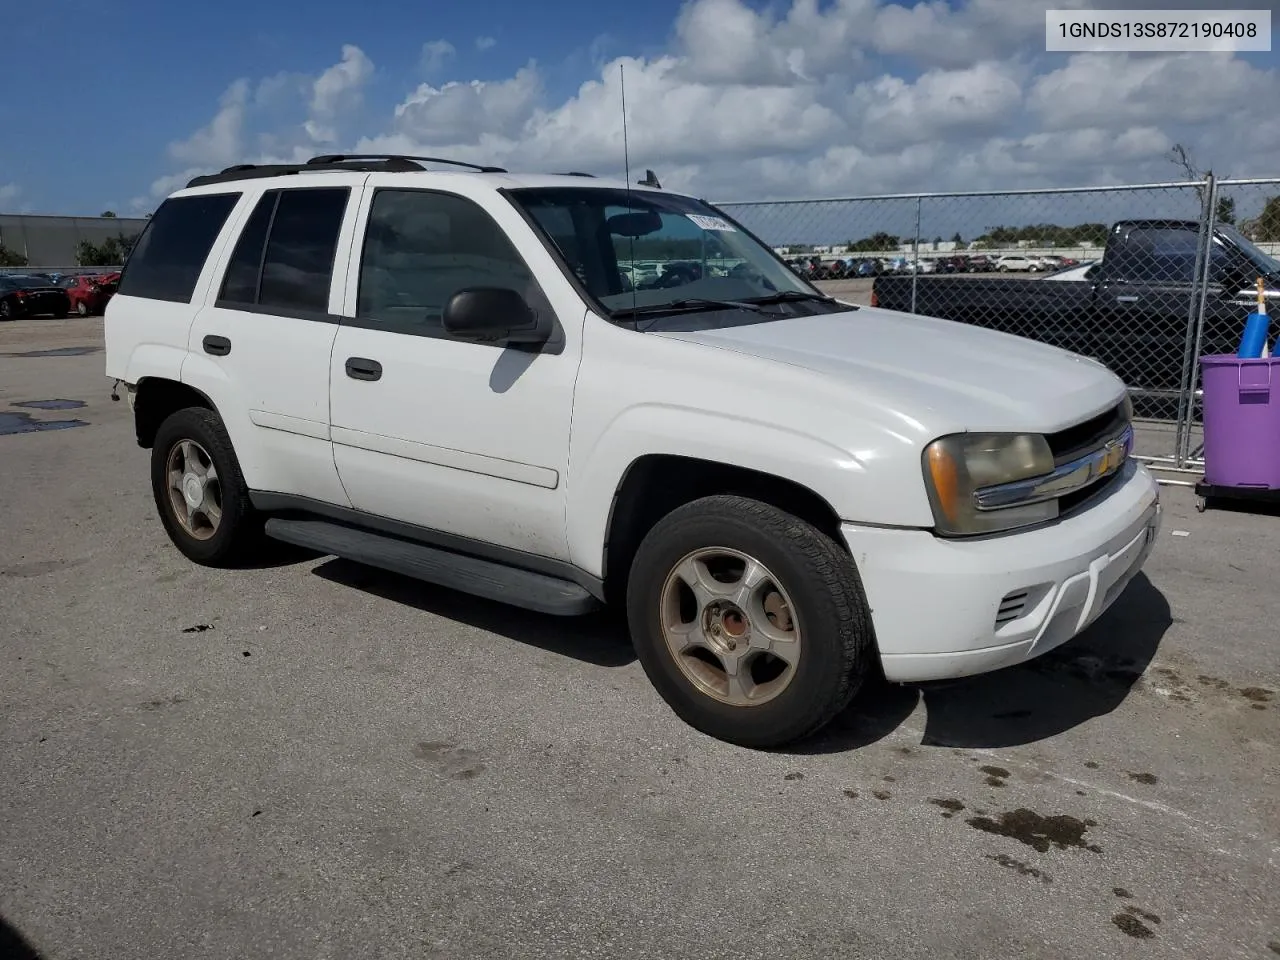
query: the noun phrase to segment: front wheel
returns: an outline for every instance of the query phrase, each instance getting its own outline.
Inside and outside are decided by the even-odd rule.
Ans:
[[[250,504],[247,488],[231,443],[221,419],[210,409],[194,407],[178,410],[165,419],[158,430],[151,453],[151,476],[154,499],[164,527],[173,544],[189,559],[205,566],[232,566],[244,560],[261,543],[262,521]]]
[[[640,545],[629,576],[627,606],[630,631],[643,669],[661,696],[682,720],[714,738],[750,748],[774,748],[814,734],[847,706],[871,668],[875,646],[869,611],[858,574],[851,558],[820,530],[769,504],[737,496],[711,496],[680,507],[657,523]]]

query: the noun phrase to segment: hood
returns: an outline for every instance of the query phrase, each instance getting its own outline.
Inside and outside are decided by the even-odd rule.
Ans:
[[[846,383],[865,402],[883,405],[944,430],[1032,430],[1052,433],[1099,413],[1120,402],[1126,390],[1121,380],[1099,362],[1039,342],[962,323],[866,307],[853,311],[748,324],[714,330],[660,332],[653,335],[700,344],[802,368]]]

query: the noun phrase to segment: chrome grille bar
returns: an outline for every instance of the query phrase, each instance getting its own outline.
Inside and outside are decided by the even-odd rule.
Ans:
[[[1135,434],[1131,425],[1127,424],[1122,431],[1099,447],[1082,456],[1061,465],[1052,472],[1040,477],[982,488],[973,493],[976,508],[981,511],[991,511],[1053,500],[1079,491],[1120,470],[1132,452]]]

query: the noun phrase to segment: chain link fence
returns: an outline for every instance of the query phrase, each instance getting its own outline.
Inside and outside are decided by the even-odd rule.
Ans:
[[[793,201],[735,201],[716,204],[773,247],[799,272],[839,299],[968,323],[1045,342],[1102,361],[1127,383],[1142,430],[1137,455],[1156,467],[1176,473],[1202,472],[1198,356],[1236,351],[1258,275],[1280,285],[1280,265],[1271,256],[1280,250],[1280,180],[1215,181],[1211,176],[1204,181],[1091,188],[906,195]]]

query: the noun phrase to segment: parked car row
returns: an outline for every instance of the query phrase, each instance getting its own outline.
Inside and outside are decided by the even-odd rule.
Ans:
[[[48,316],[63,318],[74,312],[81,316],[101,315],[117,288],[121,273],[117,272],[102,274],[0,273],[0,320],[11,320],[25,317]]]
[[[925,273],[1050,272],[1076,267],[1080,262],[1072,257],[1056,256],[1028,256],[1016,255],[995,257],[984,253],[914,258],[909,256],[885,257],[842,257],[825,259],[818,255],[791,258],[786,261],[797,274],[807,280],[830,280],[898,274]]]

